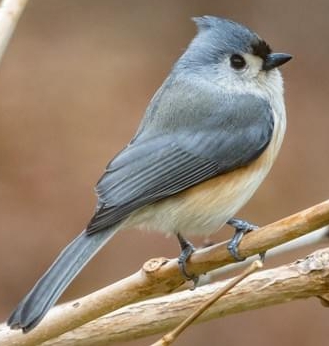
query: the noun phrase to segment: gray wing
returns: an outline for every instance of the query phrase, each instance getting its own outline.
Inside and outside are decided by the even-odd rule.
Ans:
[[[151,132],[147,132],[145,126],[142,132],[120,153],[109,164],[104,174],[99,181],[96,188],[99,200],[98,209],[87,227],[87,232],[91,233],[105,229],[121,220],[138,208],[155,202],[184,190],[208,179],[246,165],[258,157],[265,149],[270,141],[273,130],[273,118],[271,109],[265,101],[248,96],[241,96],[231,109],[226,109],[222,114],[204,116],[200,124],[191,123],[186,125],[183,132],[181,126],[177,132],[174,128],[166,134],[164,130],[154,131],[154,125]]]

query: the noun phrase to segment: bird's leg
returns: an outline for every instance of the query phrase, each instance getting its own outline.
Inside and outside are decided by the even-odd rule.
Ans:
[[[181,248],[181,252],[178,258],[178,264],[181,274],[188,280],[192,280],[194,283],[194,288],[195,288],[198,282],[198,277],[194,275],[189,275],[186,270],[186,263],[187,261],[195,250],[195,248],[192,243],[187,240],[178,233],[177,232],[177,237]]]
[[[240,256],[238,249],[238,247],[244,235],[245,234],[249,232],[258,228],[258,226],[252,224],[246,221],[240,219],[234,218],[232,218],[227,221],[227,224],[235,228],[235,233],[231,240],[229,242],[227,248],[236,261],[241,261],[245,260],[245,258]],[[264,262],[265,258],[265,252],[263,252],[259,254],[261,261]]]

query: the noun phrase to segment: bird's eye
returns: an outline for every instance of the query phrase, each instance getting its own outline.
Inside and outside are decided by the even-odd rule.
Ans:
[[[232,67],[237,70],[239,70],[245,67],[246,63],[245,59],[240,55],[238,54],[233,54],[230,58],[230,62]]]

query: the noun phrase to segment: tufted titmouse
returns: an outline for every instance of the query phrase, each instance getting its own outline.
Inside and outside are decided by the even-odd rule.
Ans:
[[[215,232],[226,223],[236,227],[236,233],[229,244],[229,249],[234,257],[240,259],[237,246],[244,232],[253,227],[246,222],[232,217],[250,198],[268,173],[281,146],[286,125],[282,77],[277,67],[290,60],[290,54],[273,53],[267,43],[247,28],[232,21],[210,16],[194,18],[198,28],[198,33],[185,52],[176,63],[171,72],[151,101],[135,137],[108,165],[96,188],[98,203],[95,213],[85,230],[62,251],[54,263],[20,303],[8,320],[9,327],[27,332],[36,326],[74,278],[103,245],[118,231],[124,229],[139,229],[156,230],[177,235],[182,249],[179,261],[182,272],[186,277],[185,263],[193,251],[193,247],[183,236],[192,234],[207,235]]]

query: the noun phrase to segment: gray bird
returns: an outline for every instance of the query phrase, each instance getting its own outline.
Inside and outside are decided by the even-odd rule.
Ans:
[[[20,329],[27,333],[38,324],[70,283],[88,262],[119,230],[126,229],[158,230],[178,237],[182,250],[179,260],[181,271],[188,278],[197,279],[186,272],[185,263],[195,248],[185,239],[186,235],[208,235],[217,231],[226,223],[235,227],[236,232],[228,247],[234,258],[241,260],[237,248],[243,234],[253,228],[251,224],[233,217],[240,208],[250,199],[269,171],[279,151],[284,135],[286,124],[282,77],[277,67],[290,60],[291,55],[272,52],[268,44],[248,28],[232,21],[211,16],[194,18],[199,32],[173,67],[171,72],[151,101],[134,138],[108,165],[96,188],[98,203],[95,213],[85,230],[64,249],[52,265],[20,303],[8,319],[8,325],[13,329]]]

